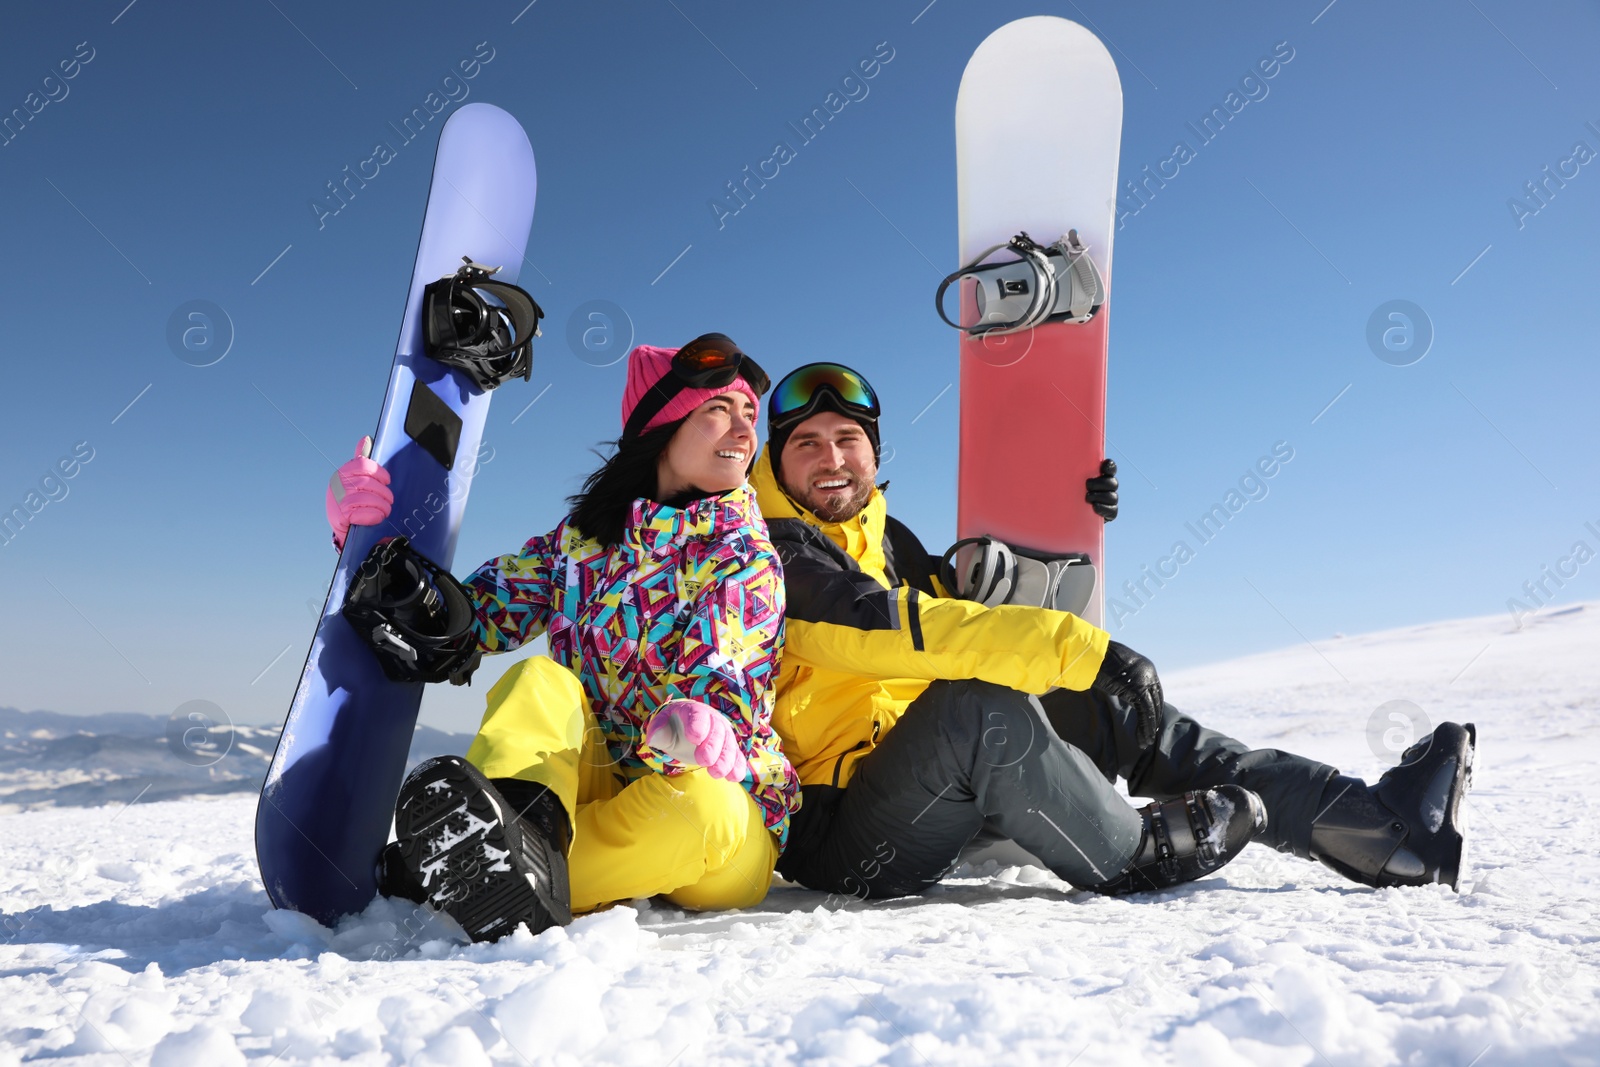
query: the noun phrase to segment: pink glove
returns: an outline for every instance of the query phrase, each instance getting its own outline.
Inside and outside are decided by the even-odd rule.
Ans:
[[[646,732],[646,741],[652,748],[686,766],[703,768],[714,777],[738,782],[746,776],[747,765],[732,727],[727,718],[705,703],[690,699],[675,699],[665,704],[654,714]]]
[[[326,514],[333,533],[334,545],[342,550],[350,525],[376,525],[388,516],[393,505],[393,495],[388,487],[390,476],[383,466],[370,459],[372,438],[365,435],[358,444],[355,457],[341,466],[330,479],[325,501]]]

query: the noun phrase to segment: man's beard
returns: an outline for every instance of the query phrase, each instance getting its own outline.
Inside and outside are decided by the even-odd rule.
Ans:
[[[816,490],[803,494],[790,493],[807,509],[824,521],[832,523],[844,522],[856,516],[867,504],[875,487],[872,478],[863,478],[852,472],[843,472],[819,477],[849,477],[855,482],[851,492],[834,502],[830,502],[826,495]]]

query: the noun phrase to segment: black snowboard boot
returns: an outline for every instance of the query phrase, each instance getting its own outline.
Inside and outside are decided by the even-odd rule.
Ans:
[[[1444,723],[1405,751],[1399,764],[1385,772],[1375,787],[1343,775],[1335,776],[1324,790],[1322,808],[1312,827],[1311,850],[1313,857],[1354,881],[1377,887],[1421,885],[1440,881],[1456,890],[1462,869],[1465,840],[1461,804],[1470,784],[1476,736],[1474,724]]]
[[[407,900],[417,904],[424,904],[427,900],[427,892],[414,873],[406,867],[398,842],[390,842],[381,850],[377,867],[378,892],[381,896]]]
[[[1142,809],[1144,824],[1142,842],[1131,864],[1119,877],[1091,888],[1096,892],[1112,896],[1164,888],[1197,879],[1215,871],[1236,857],[1267,825],[1266,809],[1258,794],[1237,785],[1224,784],[1203,792],[1191,791],[1180,798],[1153,803]]]
[[[523,780],[501,778],[490,782],[520,818],[533,821],[534,828],[548,841],[554,842],[564,856],[568,848],[570,837],[567,816],[558,799],[543,785]],[[378,891],[383,896],[424,904],[429,894],[416,875],[407,867],[398,842],[389,842],[380,853],[377,869]]]
[[[567,822],[558,799],[540,784],[517,781],[512,787],[527,816],[477,769],[458,756],[442,756],[422,762],[406,778],[394,813],[397,839],[380,859],[380,876],[390,878],[386,894],[424,902],[452,916],[474,941],[496,940],[525,922],[533,933],[572,921],[566,859]]]

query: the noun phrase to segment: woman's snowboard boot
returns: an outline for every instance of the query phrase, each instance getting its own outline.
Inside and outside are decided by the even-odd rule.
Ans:
[[[569,886],[565,853],[569,838],[567,815],[555,795],[538,783],[507,779],[492,782],[459,756],[442,756],[419,763],[403,784],[395,812],[396,841],[384,850],[379,863],[380,892],[430,905],[454,918],[474,941],[496,940],[525,922],[532,933],[571,922]]]
[[[1096,892],[1113,896],[1164,888],[1201,878],[1233,860],[1267,825],[1266,808],[1258,795],[1238,785],[1224,784],[1205,791],[1191,791],[1176,799],[1152,803],[1143,808],[1144,824],[1141,845],[1127,869],[1119,877],[1091,888]]]
[[[1463,866],[1466,827],[1461,803],[1470,785],[1476,735],[1474,724],[1444,723],[1405,751],[1399,764],[1384,773],[1376,786],[1339,774],[1325,787],[1320,812],[1314,820],[1311,838],[1311,855],[1351,880],[1377,887],[1421,885],[1439,881],[1456,889]]]

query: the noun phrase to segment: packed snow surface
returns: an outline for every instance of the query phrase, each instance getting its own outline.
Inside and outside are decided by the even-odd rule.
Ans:
[[[779,885],[762,907],[743,913],[691,914],[643,900],[579,919],[568,928],[471,947],[449,921],[385,901],[332,930],[268,906],[252,857],[253,796],[233,795],[17,812],[0,817],[0,1062],[213,1067],[348,1063],[477,1067],[488,1064],[1023,1064],[1500,1065],[1598,1062],[1600,714],[1600,605],[1585,605],[1513,625],[1507,616],[1464,620],[1295,647],[1164,678],[1170,699],[1205,722],[1257,745],[1289,748],[1373,778],[1421,731],[1445,718],[1477,722],[1479,745],[1469,809],[1472,869],[1460,895],[1438,886],[1374,892],[1317,866],[1255,845],[1217,875],[1173,891],[1117,900],[1076,892],[1037,868],[966,867],[924,897],[865,905]]]

